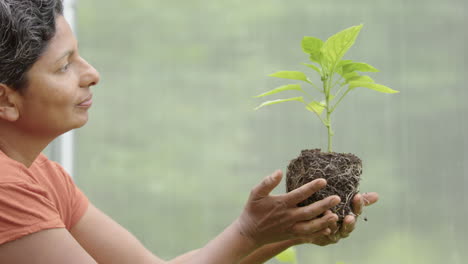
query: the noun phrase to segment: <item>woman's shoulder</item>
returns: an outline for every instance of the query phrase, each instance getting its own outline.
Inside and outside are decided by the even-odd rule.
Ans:
[[[61,178],[63,177],[67,178],[70,177],[67,171],[63,168],[61,164],[55,161],[48,158],[45,154],[41,153],[36,159],[33,164],[29,170],[34,173],[38,172],[47,173],[49,177],[50,178],[57,177]]]
[[[39,171],[44,170],[44,171],[51,170],[60,171],[60,170],[55,163],[47,158],[47,156],[41,153],[29,168],[17,161],[8,157],[5,153],[0,152],[0,184],[23,183],[37,183],[37,178],[35,174]]]
[[[15,182],[21,182],[25,171],[25,166],[14,160],[10,158],[0,151],[0,184],[10,183]]]

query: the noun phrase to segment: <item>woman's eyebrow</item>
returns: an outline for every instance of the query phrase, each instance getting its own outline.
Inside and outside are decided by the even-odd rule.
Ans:
[[[70,50],[66,52],[60,57],[60,58],[55,61],[58,62],[64,58],[69,56],[73,54],[75,52],[74,50]]]

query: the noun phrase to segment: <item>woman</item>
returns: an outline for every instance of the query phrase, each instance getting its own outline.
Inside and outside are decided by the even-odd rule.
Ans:
[[[92,94],[90,88],[99,82],[99,73],[79,55],[76,40],[63,16],[63,8],[60,0],[0,0],[0,234],[0,263],[50,264],[133,263],[198,263],[203,264],[218,263],[262,263],[290,246],[305,243],[327,245],[347,236],[354,229],[355,217],[347,216],[341,229],[337,230],[337,216],[328,209],[339,203],[339,196],[332,196],[300,209],[295,205],[326,185],[325,180],[319,179],[287,194],[273,196],[269,193],[281,182],[282,174],[280,170],[267,177],[253,189],[242,214],[219,235],[203,247],[166,262],[147,250],[134,236],[91,204],[83,193],[76,187],[62,167],[41,154],[42,150],[58,136],[68,131],[85,125],[88,119],[88,110],[92,104]],[[355,214],[360,214],[364,201],[369,205],[377,201],[377,193],[356,195],[353,202]]]

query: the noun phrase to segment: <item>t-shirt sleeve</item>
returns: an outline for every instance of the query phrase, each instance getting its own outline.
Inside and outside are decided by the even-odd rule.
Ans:
[[[72,188],[72,212],[70,222],[68,228],[69,229],[71,229],[82,217],[85,213],[88,208],[89,201],[82,191],[72,182],[73,183]]]
[[[22,237],[42,230],[54,228],[62,228],[66,226],[62,221],[59,213],[52,202],[47,198],[47,194],[41,187],[28,183],[2,183],[0,186],[0,245],[7,242],[18,239]]]
[[[74,182],[70,175],[57,163],[56,164],[57,168],[60,170],[64,178],[68,194],[69,194],[70,206],[71,211],[70,213],[70,217],[66,223],[66,228],[69,230],[80,220],[85,213],[87,209],[89,204],[89,200],[85,195],[78,187]]]

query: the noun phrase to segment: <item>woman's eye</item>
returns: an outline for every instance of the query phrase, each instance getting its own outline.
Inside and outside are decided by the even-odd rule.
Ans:
[[[63,72],[67,71],[68,67],[69,69],[70,63],[68,63],[59,70],[62,72]]]

